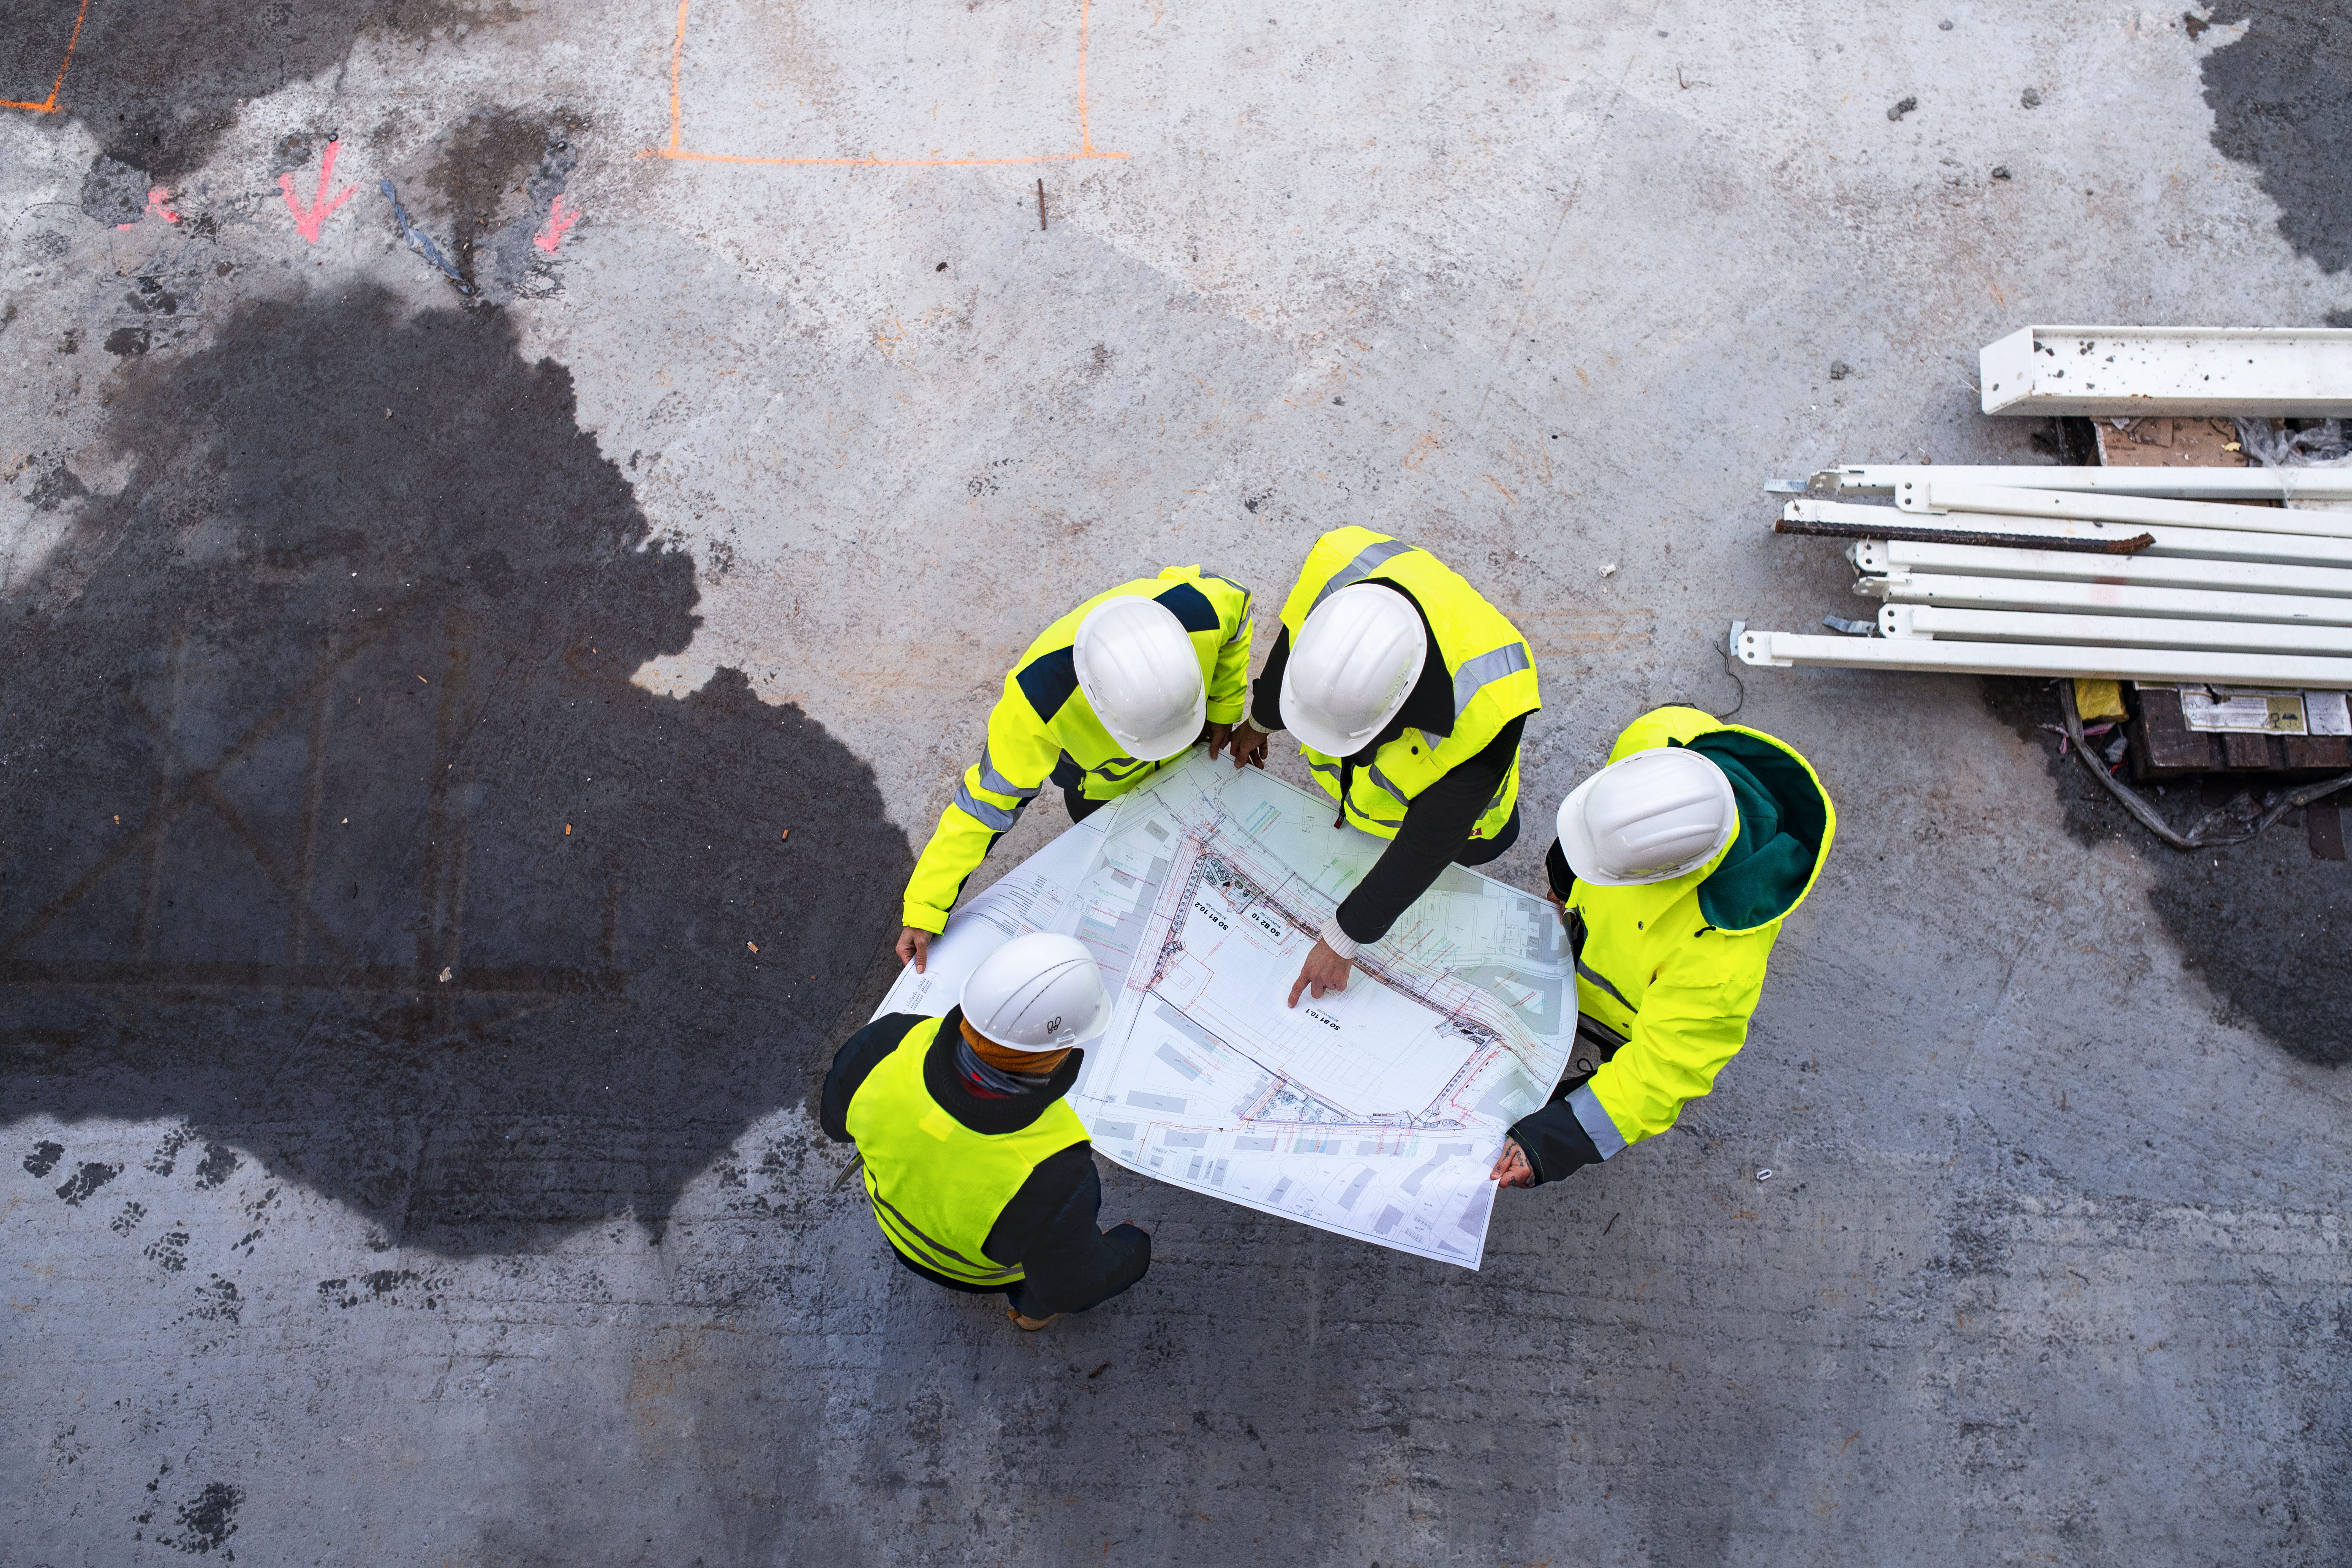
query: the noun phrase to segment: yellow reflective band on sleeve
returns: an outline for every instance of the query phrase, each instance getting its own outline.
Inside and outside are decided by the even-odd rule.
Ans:
[[[968,782],[959,779],[953,803],[956,806],[994,831],[1003,832],[1011,828],[1018,818],[1018,808],[1004,808],[981,799],[971,790]]]
[[[994,793],[1024,799],[1033,798],[1042,791],[1043,785],[1026,786],[1016,785],[1004,777],[995,767],[991,753],[985,745],[979,764],[982,787]]]

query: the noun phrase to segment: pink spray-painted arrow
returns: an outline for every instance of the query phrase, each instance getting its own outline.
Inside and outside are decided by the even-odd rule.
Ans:
[[[317,188],[308,210],[295,199],[292,174],[280,174],[278,183],[298,231],[309,243],[318,243],[324,221],[351,199],[354,188],[348,186],[331,198],[328,195],[340,142],[338,139],[329,142],[324,151]]]
[[[575,211],[566,214],[564,210],[564,196],[560,194],[553,198],[551,205],[550,223],[546,231],[534,236],[534,244],[543,250],[551,254],[556,251],[563,237],[577,222],[580,215]]]

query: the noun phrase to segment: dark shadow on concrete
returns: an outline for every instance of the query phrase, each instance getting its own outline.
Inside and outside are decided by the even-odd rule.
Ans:
[[[2215,116],[2212,143],[2225,157],[2258,168],[2260,187],[2280,206],[2279,232],[2295,250],[2331,273],[2352,268],[2352,11],[2339,0],[2243,0],[2216,6],[2212,20],[2246,27],[2245,36],[2209,54],[2202,64],[2203,97]]]
[[[103,157],[165,184],[203,165],[245,102],[329,70],[342,60],[362,32],[383,33],[428,48],[463,24],[472,28],[516,20],[522,13],[506,0],[302,0],[299,5],[225,0],[90,0],[85,15],[81,0],[9,0],[0,35],[0,100],[45,101],[71,46],[71,59],[58,94],[59,118],[79,121],[100,143]]]
[[[629,683],[643,659],[685,647],[696,622],[693,562],[654,542],[626,478],[577,426],[568,373],[523,361],[499,311],[405,313],[391,295],[363,290],[244,309],[203,352],[145,362],[111,410],[112,438],[135,464],[121,494],[89,500],[71,541],[26,598],[0,606],[8,790],[0,804],[0,1100],[9,1116],[184,1118],[194,1138],[230,1144],[374,1219],[384,1241],[457,1252],[511,1249],[536,1231],[630,1214],[659,1229],[680,1187],[760,1116],[803,1098],[888,932],[910,857],[864,764],[796,709],[764,706],[733,670],[681,702]]]
[[[2313,855],[2300,815],[2292,815],[2252,843],[2200,853],[2175,851],[2134,822],[2074,757],[2059,757],[2055,737],[2036,726],[2057,721],[2056,700],[2045,682],[2029,679],[1980,677],[1986,708],[2024,739],[2039,743],[2062,805],[2065,832],[2080,845],[2113,840],[2127,843],[2158,874],[2148,901],[2184,963],[2221,1002],[2219,1023],[2253,1028],[2299,1059],[2333,1067],[2352,1061],[2352,985],[2345,978],[2344,955],[2352,942],[2352,863],[2323,860]],[[2154,805],[2184,829],[2208,809],[2196,781],[2163,786],[2139,786]]]

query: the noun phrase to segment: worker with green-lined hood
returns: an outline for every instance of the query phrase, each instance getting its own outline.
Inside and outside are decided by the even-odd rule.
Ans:
[[[1553,901],[1559,906],[1575,961],[1580,1016],[1569,1069],[1547,1106],[1515,1123],[1491,1176],[1504,1186],[1528,1187],[1559,1179],[1672,1127],[1686,1101],[1703,1096],[1744,1042],[1781,923],[1814,884],[1834,837],[1835,811],[1813,767],[1785,742],[1682,706],[1646,713],[1618,738],[1607,765],[1566,796],[1546,864]]]

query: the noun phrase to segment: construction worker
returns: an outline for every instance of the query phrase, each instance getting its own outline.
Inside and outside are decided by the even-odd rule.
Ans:
[[[1057,784],[1074,823],[1128,791],[1204,738],[1214,752],[1244,710],[1251,642],[1250,594],[1235,583],[1193,567],[1170,567],[1154,578],[1123,584],[1080,604],[1040,634],[1004,679],[980,759],[968,769],[912,872],[904,900],[897,956],[923,971],[931,937],[941,931],[965,881],[995,842],[1048,782]]]
[[[1150,1264],[1150,1237],[1132,1224],[1097,1231],[1100,1189],[1086,1130],[1063,1097],[1079,1074],[1083,1042],[1102,1033],[1113,1010],[1094,959],[1075,938],[1040,933],[1015,938],[995,950],[965,981],[959,1005],[941,1018],[891,1013],[854,1034],[837,1053],[824,1087],[820,1121],[831,1140],[856,1143],[873,1214],[902,1265],[958,1292],[1007,1295],[1010,1320],[1026,1331],[1116,1296],[1142,1278]]]
[[[1685,1103],[1707,1093],[1718,1071],[1742,1047],[1782,921],[1812,887],[1834,838],[1835,809],[1810,763],[1783,742],[1686,707],[1664,707],[1644,715],[1618,737],[1607,765],[1571,791],[1560,806],[1546,870],[1575,956],[1580,1020],[1569,1070],[1547,1106],[1515,1123],[1491,1177],[1508,1188],[1555,1181],[1674,1126]]]
[[[1378,941],[1449,864],[1481,865],[1505,853],[1518,837],[1519,743],[1527,716],[1541,707],[1531,650],[1516,627],[1465,581],[1426,552],[1363,527],[1327,531],[1313,545],[1281,614],[1282,629],[1255,687],[1251,714],[1230,737],[1235,767],[1263,762],[1272,731],[1291,730],[1318,782],[1339,804],[1339,821],[1391,843],[1326,923],[1288,994],[1291,1007],[1310,986],[1315,998],[1344,986],[1360,946]]]

